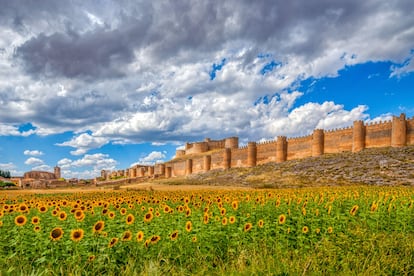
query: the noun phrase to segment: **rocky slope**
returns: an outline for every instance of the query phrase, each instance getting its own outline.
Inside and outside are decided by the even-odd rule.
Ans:
[[[293,160],[278,164],[276,163],[270,163],[250,168],[234,168],[226,171],[220,170],[214,170],[207,173],[191,175],[185,178],[177,178],[161,180],[156,180],[166,184],[198,184],[244,186],[260,188],[295,187],[360,184],[373,185],[395,185],[414,186],[414,145],[402,148],[387,148],[367,149],[358,153],[353,153],[347,152],[339,154],[327,154],[321,157],[315,157],[298,160]]]

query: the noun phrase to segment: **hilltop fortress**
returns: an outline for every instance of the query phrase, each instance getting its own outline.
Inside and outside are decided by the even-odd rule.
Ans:
[[[222,169],[227,169],[235,167],[251,167],[270,162],[280,163],[289,160],[320,156],[324,154],[346,152],[359,152],[366,148],[385,147],[401,147],[414,144],[414,118],[407,119],[404,113],[398,117],[394,116],[391,121],[372,123],[365,125],[363,121],[355,121],[351,127],[332,130],[315,129],[312,134],[304,137],[290,138],[279,136],[274,140],[261,143],[249,142],[247,146],[239,147],[238,137],[232,137],[221,140],[211,140],[207,138],[203,142],[185,143],[185,150],[177,150],[175,158],[169,161],[151,166],[137,165],[128,169],[112,172],[102,171],[101,177],[105,179],[112,177],[120,177],[133,179],[147,177],[163,177],[168,178],[206,172],[211,170]]]

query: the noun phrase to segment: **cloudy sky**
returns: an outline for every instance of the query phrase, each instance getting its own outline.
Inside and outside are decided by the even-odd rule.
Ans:
[[[98,175],[101,169],[124,169],[135,163],[150,163],[170,159],[185,142],[197,141],[206,138],[219,139],[229,136],[240,136],[240,142],[270,140],[281,134],[291,137],[309,134],[315,128],[329,129],[351,125],[354,120],[374,121],[388,119],[403,112],[409,117],[414,116],[414,4],[413,0],[379,1],[375,0],[255,1],[230,0],[222,1],[114,1],[106,0],[40,1],[0,0],[0,169],[11,171],[14,176],[30,170],[52,170],[55,165],[61,166],[64,177],[88,178]]]

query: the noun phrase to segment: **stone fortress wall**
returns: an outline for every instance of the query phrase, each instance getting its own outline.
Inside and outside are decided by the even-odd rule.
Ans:
[[[351,127],[329,130],[315,129],[311,135],[302,137],[288,138],[284,136],[278,136],[274,141],[259,142],[250,142],[245,146],[239,148],[238,137],[232,137],[221,140],[211,140],[207,138],[202,142],[186,143],[184,150],[177,150],[175,159],[153,166],[142,166],[138,165],[128,169],[112,172],[112,176],[124,176],[129,178],[150,177],[163,177],[167,178],[205,172],[218,169],[227,169],[235,167],[251,167],[262,164],[272,162],[280,163],[289,160],[320,156],[324,154],[346,152],[359,152],[366,148],[385,147],[401,147],[414,144],[414,118],[407,119],[404,113],[398,117],[394,116],[391,121],[366,124],[362,121],[355,121]],[[103,175],[106,179],[109,175]]]

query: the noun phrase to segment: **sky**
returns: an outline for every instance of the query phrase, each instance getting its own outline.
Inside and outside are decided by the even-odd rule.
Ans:
[[[263,0],[125,1],[121,0],[21,1],[0,0],[0,169],[10,171],[14,177],[31,170],[53,171],[54,166],[59,165],[65,178],[91,178],[99,176],[101,170],[125,169],[135,164],[152,164],[169,160],[174,157],[176,149],[188,142],[238,136],[240,145],[252,141],[274,140],[278,136],[296,137],[310,134],[314,128],[332,129],[349,126],[356,120],[371,122],[390,119],[404,112],[410,118],[414,116],[414,2],[410,0],[359,0],[337,1],[328,0],[300,1]]]

